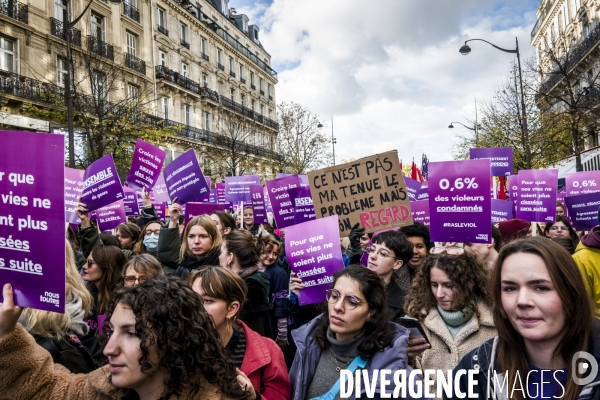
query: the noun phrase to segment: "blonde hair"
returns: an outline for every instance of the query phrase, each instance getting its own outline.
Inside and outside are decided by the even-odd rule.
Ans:
[[[204,214],[195,217],[191,220],[189,222],[186,226],[181,239],[180,262],[184,260],[185,255],[194,256],[189,249],[187,241],[187,237],[192,227],[197,226],[203,227],[211,238],[212,244],[210,251],[216,248],[220,248],[223,242],[222,237],[216,225],[209,215]]]
[[[67,312],[63,313],[65,314],[27,308],[23,312],[19,320],[24,327],[30,334],[42,337],[60,337],[65,335],[70,328],[71,324],[71,315]],[[92,298],[79,275],[76,264],[73,249],[67,239],[66,244],[66,304],[75,297],[80,297],[82,304],[82,308],[85,315],[89,314],[92,304]]]

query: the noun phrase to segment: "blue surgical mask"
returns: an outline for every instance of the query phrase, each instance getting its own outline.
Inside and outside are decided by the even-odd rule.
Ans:
[[[143,243],[147,250],[151,252],[152,252],[156,251],[158,243],[158,235],[154,234],[150,234],[152,235],[146,236],[144,238]]]

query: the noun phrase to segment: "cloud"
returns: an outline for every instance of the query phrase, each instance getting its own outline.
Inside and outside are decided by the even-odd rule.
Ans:
[[[472,53],[467,56],[460,55],[458,50],[467,38],[482,38],[502,47],[513,49],[518,36],[523,60],[535,54],[529,42],[538,2],[531,0],[462,0],[458,1],[426,0],[413,1],[383,0],[282,0],[251,2],[247,0],[234,5],[239,13],[246,13],[261,29],[261,42],[272,57],[272,66],[278,73],[279,82],[275,87],[277,101],[295,101],[321,115],[326,130],[332,129],[328,118],[333,113],[337,160],[362,157],[390,149],[398,149],[400,158],[409,160],[426,152],[432,161],[449,160],[455,131],[463,134],[468,131],[446,128],[451,121],[463,121],[474,116],[474,98],[481,102],[492,99],[494,89],[508,73],[514,55],[501,52],[482,42],[471,42]]]

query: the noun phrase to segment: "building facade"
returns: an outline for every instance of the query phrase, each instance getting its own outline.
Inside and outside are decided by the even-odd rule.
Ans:
[[[64,99],[66,63],[67,14],[76,17],[83,13],[70,32],[74,75],[73,80],[81,96],[103,96],[111,104],[142,95],[149,100],[145,105],[148,115],[164,124],[175,126],[178,133],[170,139],[168,160],[193,147],[201,163],[208,172],[219,160],[214,156],[234,143],[252,165],[266,163],[277,156],[275,146],[278,129],[275,101],[277,74],[270,66],[270,56],[260,43],[258,26],[250,24],[246,15],[237,15],[225,0],[128,0],[119,4],[97,0],[31,0],[19,1],[5,0],[0,5],[0,120],[6,128],[51,131],[61,128],[28,112],[30,104],[40,108],[51,107]],[[114,82],[108,82],[113,71],[118,71]],[[98,67],[90,66],[91,55]]]
[[[538,71],[541,82],[541,92],[561,91],[565,84],[565,75],[551,73],[556,70],[556,64],[548,54],[555,53],[557,59],[569,58],[565,64],[568,68],[571,79],[570,85],[574,88],[574,93],[581,96],[581,104],[587,107],[586,102],[600,105],[600,0],[542,0],[537,11],[537,21],[531,33],[531,45],[536,48]],[[590,126],[581,155],[584,170],[599,170],[600,158],[599,135],[598,124]],[[570,172],[575,172],[575,157],[569,157],[558,165],[561,177]],[[555,107],[562,107],[558,103]],[[564,55],[567,50],[568,56]]]

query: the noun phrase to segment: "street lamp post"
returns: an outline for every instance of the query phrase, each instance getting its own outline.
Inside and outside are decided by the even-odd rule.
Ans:
[[[332,136],[332,142],[333,160],[333,165],[337,164],[336,163],[335,158],[335,144],[337,143],[337,139],[334,137],[333,126],[333,118],[331,115]]]
[[[504,52],[515,54],[517,55],[519,75],[521,96],[522,126],[521,124],[524,140],[525,153],[527,169],[531,169],[531,156],[529,144],[529,136],[527,119],[526,114],[525,99],[523,87],[522,71],[520,57],[518,38],[516,38],[516,49],[510,50],[499,47],[483,39],[472,39],[465,41],[465,44],[458,51],[463,55],[467,55],[471,52],[471,48],[466,43],[470,41],[482,41],[489,44],[495,48]]]
[[[90,0],[81,14],[71,22],[70,17],[70,12],[71,4],[67,4],[67,10],[66,14],[67,20],[64,24],[63,27],[66,43],[66,56],[68,65],[67,66],[65,76],[65,99],[67,107],[67,113],[69,156],[69,168],[75,168],[74,134],[73,113],[72,76],[73,76],[72,69],[73,65],[72,60],[72,42],[71,31],[91,6],[93,0]],[[111,3],[116,4],[120,4],[123,0],[110,0]]]
[[[475,146],[478,147],[478,131],[479,127],[477,124],[473,127],[471,127],[467,126],[460,122],[451,122],[448,128],[452,129],[454,128],[453,124],[456,123],[461,125],[466,128],[475,132],[475,139],[476,141]]]

